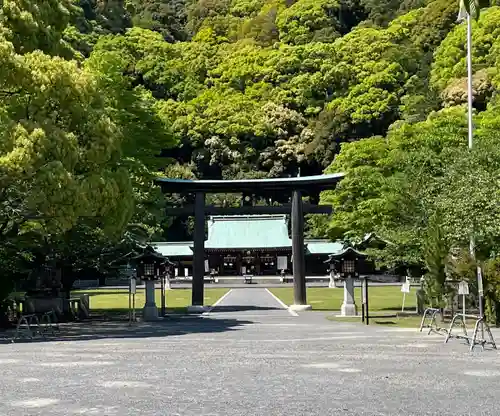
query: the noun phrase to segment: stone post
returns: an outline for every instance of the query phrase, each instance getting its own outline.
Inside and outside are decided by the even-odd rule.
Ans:
[[[155,282],[152,280],[147,280],[145,283],[145,299],[146,297],[145,304],[143,310],[143,317],[144,321],[154,321],[158,319],[158,311],[155,300]]]
[[[354,298],[354,279],[349,276],[344,281],[344,299],[343,303],[341,307],[341,316],[357,316],[357,311]]]

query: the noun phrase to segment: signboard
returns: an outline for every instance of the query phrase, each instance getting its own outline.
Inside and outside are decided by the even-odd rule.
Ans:
[[[469,295],[469,287],[467,282],[463,281],[462,280],[459,284],[458,293],[460,295]]]
[[[403,284],[402,283],[401,292],[406,293],[410,293],[410,284],[411,283],[407,282]]]
[[[207,273],[210,271],[209,266],[209,261],[207,260],[205,260],[204,265],[206,274]]]
[[[134,278],[135,279],[130,279],[130,293],[132,294],[136,294],[136,279]]]
[[[287,256],[278,256],[277,259],[277,266],[278,270],[286,270],[287,268]]]
[[[246,273],[246,266],[242,266],[241,269],[242,275],[245,275]]]

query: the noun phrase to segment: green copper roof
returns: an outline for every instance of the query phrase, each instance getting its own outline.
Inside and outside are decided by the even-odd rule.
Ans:
[[[208,239],[205,244],[206,249],[255,249],[257,248],[266,249],[286,247],[291,247],[291,240],[288,235],[288,229],[285,215],[254,215],[250,216],[214,216],[209,219],[208,224]]]
[[[329,256],[331,260],[337,258],[341,258],[349,254],[351,254],[362,258],[366,258],[367,256],[366,254],[353,248],[349,246],[338,252],[334,253]]]
[[[258,249],[291,248],[291,240],[288,234],[288,227],[285,215],[248,215],[246,216],[211,216],[208,221],[208,238],[205,244],[205,249]],[[158,242],[150,244],[161,254],[167,257],[193,256],[193,242]],[[336,254],[343,251],[344,247],[343,243],[330,241],[325,239],[306,239],[305,244],[307,249],[306,254],[329,254]]]
[[[333,254],[342,251],[344,247],[344,244],[339,242],[331,242],[327,240],[319,240],[309,239],[311,240],[306,239],[305,242],[307,246],[307,250],[308,254]]]
[[[168,257],[183,256],[192,256],[193,252],[190,247],[194,244],[191,242],[156,242],[151,244],[155,249],[157,251],[164,256]]]

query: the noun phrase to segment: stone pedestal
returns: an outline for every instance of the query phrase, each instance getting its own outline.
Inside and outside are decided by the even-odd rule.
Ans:
[[[341,316],[357,316],[357,309],[355,304],[354,295],[354,278],[349,277],[344,280],[344,299],[343,303],[341,307]]]
[[[293,304],[295,305],[290,305],[288,309],[294,312],[299,312],[312,310],[312,306],[310,305],[297,305]]]
[[[86,319],[90,318],[90,302],[88,293],[80,296],[79,314],[80,314],[79,318],[82,319]]]
[[[335,288],[335,281],[334,277],[335,277],[333,273],[330,273],[329,278],[329,286],[327,287],[331,288]]]
[[[158,319],[158,309],[156,305],[155,298],[155,281],[145,281],[145,293],[146,301],[143,310],[143,317],[144,321],[154,321]]]

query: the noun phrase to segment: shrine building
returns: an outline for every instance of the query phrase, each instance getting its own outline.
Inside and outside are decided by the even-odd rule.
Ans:
[[[265,215],[211,216],[207,217],[207,226],[208,234],[204,244],[205,262],[205,274],[211,273],[220,276],[241,276],[247,274],[251,274],[255,276],[279,276],[283,271],[288,274],[293,274],[292,259],[292,240],[290,234],[290,229],[286,215],[269,214]],[[328,266],[325,262],[331,254],[341,251],[343,247],[342,243],[319,239],[304,239],[305,267],[306,275],[313,276],[326,276],[329,271]],[[191,240],[184,242],[157,242],[153,244],[157,251],[168,258],[175,264],[174,268],[176,277],[191,277],[193,272],[193,256],[194,244]]]

